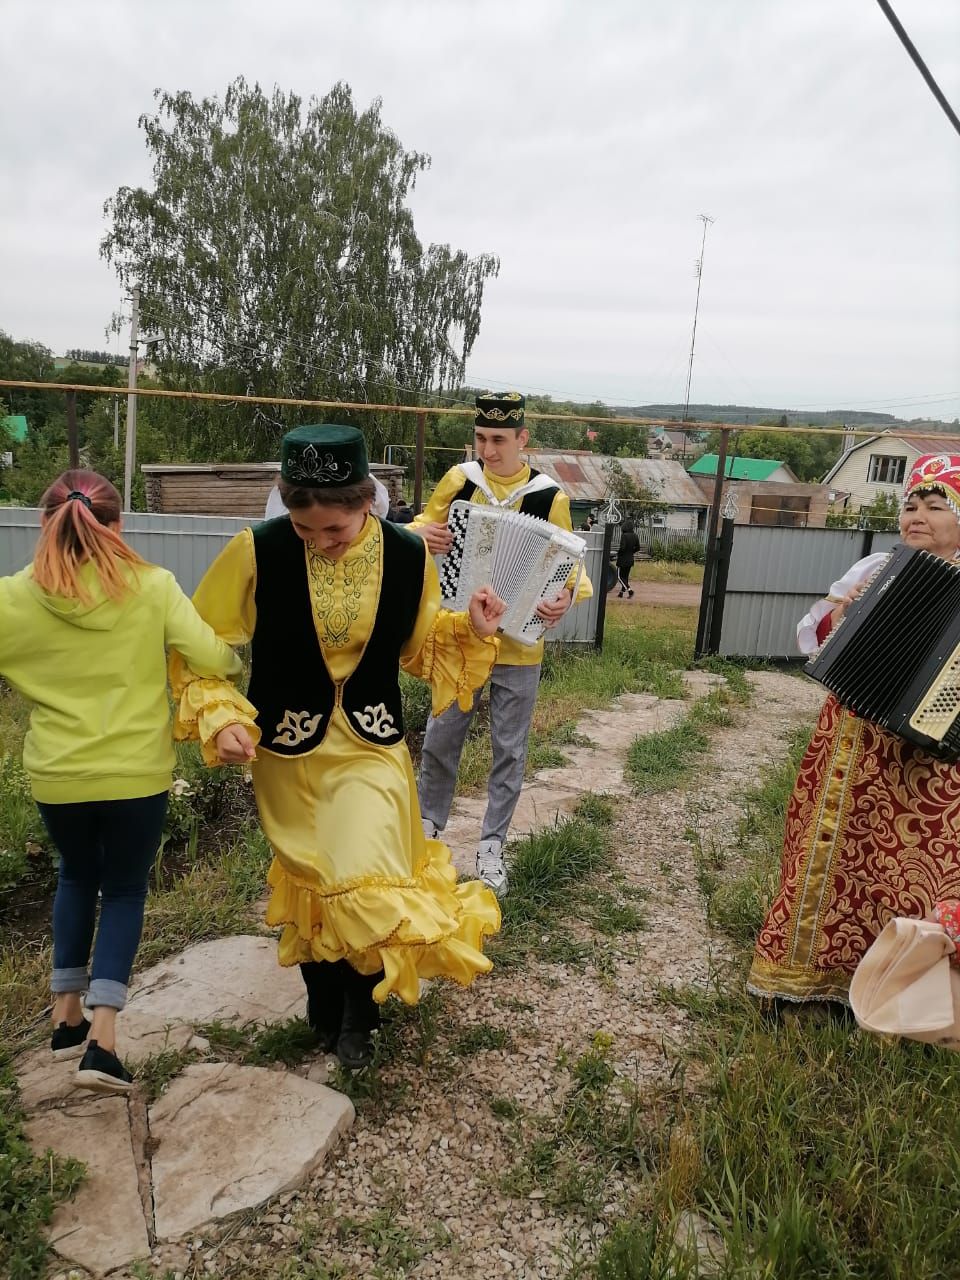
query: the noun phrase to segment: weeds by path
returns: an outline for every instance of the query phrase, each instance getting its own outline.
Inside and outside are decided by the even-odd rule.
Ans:
[[[0,1052],[0,1274],[11,1280],[33,1280],[45,1274],[45,1266],[49,1251],[44,1232],[58,1203],[71,1196],[83,1177],[83,1165],[75,1160],[62,1160],[51,1153],[35,1154],[27,1142],[23,1127],[24,1118],[10,1062],[4,1053]]]
[[[785,806],[808,733],[794,734],[788,763],[769,769],[747,799],[736,847],[737,874],[718,872],[705,881],[712,916],[739,946],[737,972],[710,991],[662,989],[661,999],[682,1006],[697,1024],[688,1052],[698,1065],[698,1091],[685,1097],[659,1131],[660,1160],[648,1212],[619,1226],[604,1244],[596,1265],[597,1280],[638,1280],[639,1276],[689,1280],[701,1274],[720,1274],[728,1280],[874,1280],[957,1277],[960,1248],[960,1077],[955,1053],[908,1042],[887,1043],[862,1033],[839,1006],[816,1006],[776,1015],[745,995],[742,984],[756,929],[778,879]],[[719,1238],[723,1261],[711,1270],[700,1270],[695,1251],[676,1242],[682,1214],[692,1215]]]
[[[532,724],[527,763],[528,777],[542,768],[564,764],[563,746],[576,744],[576,723],[585,710],[605,707],[622,694],[646,692],[662,698],[681,699],[685,694],[681,671],[691,663],[696,609],[645,609],[633,606],[629,612],[609,610],[602,651],[581,647],[547,646],[543,662],[541,683]],[[458,776],[458,794],[467,794],[485,789],[492,761],[485,707],[481,706],[465,746]]]

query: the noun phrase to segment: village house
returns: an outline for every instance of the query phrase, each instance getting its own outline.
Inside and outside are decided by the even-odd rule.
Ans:
[[[824,477],[824,484],[837,494],[836,504],[854,510],[870,505],[882,494],[899,499],[905,479],[917,458],[929,454],[956,452],[960,449],[960,441],[956,436],[940,435],[906,438],[889,431],[854,441]]]
[[[825,484],[800,481],[790,467],[780,460],[737,457],[726,459],[725,471],[724,498],[732,497],[735,501],[734,524],[804,527],[825,527],[827,515],[836,496],[833,488]],[[706,454],[689,467],[688,473],[708,500],[712,502],[719,459],[716,453]]]

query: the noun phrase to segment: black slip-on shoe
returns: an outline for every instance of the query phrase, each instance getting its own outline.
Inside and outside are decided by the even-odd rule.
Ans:
[[[50,1045],[53,1057],[58,1060],[68,1060],[81,1056],[84,1050],[85,1044],[90,1028],[90,1023],[84,1017],[80,1023],[74,1026],[63,1021],[52,1030]]]
[[[133,1078],[120,1061],[115,1054],[100,1047],[96,1041],[90,1041],[78,1067],[77,1078],[78,1087],[106,1093],[118,1092],[127,1093],[132,1089]]]

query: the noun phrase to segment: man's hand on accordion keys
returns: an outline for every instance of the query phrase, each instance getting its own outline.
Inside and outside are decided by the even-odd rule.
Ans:
[[[476,590],[470,598],[468,605],[469,618],[474,631],[481,637],[491,636],[495,633],[506,608],[505,602],[496,594],[489,585]]]
[[[412,528],[411,531],[422,537],[426,541],[429,551],[434,555],[444,555],[451,549],[453,537],[446,523],[433,522]]]
[[[538,606],[536,612],[548,628],[555,626],[569,609],[572,603],[572,591],[568,588],[564,588],[556,598],[551,601],[544,600]]]

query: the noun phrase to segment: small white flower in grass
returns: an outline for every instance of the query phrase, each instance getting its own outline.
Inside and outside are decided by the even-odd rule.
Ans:
[[[192,796],[194,792],[188,780],[180,778],[174,780],[171,786],[171,794],[175,797]]]

